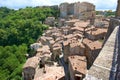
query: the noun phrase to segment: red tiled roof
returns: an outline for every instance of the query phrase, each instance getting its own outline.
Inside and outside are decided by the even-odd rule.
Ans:
[[[96,49],[101,49],[102,47],[102,43],[98,41],[93,41],[86,38],[86,39],[83,40],[83,43],[87,45],[91,50]]]
[[[57,67],[53,66],[51,67],[45,66],[46,73],[41,76],[38,77],[33,80],[58,80],[63,77],[65,76],[63,67]]]
[[[75,73],[75,71],[76,71],[83,74],[86,74],[87,69],[87,65],[86,58],[85,56],[81,56],[75,55],[73,56],[69,56],[68,58],[71,65]]]
[[[88,28],[90,29],[86,32],[89,34],[90,34],[92,30],[92,35],[98,35],[103,33],[107,33],[107,29],[103,28]]]
[[[87,27],[89,23],[90,22],[78,21],[80,22],[76,22],[74,25],[74,26],[83,27]]]
[[[36,68],[38,64],[40,59],[37,57],[31,57],[30,59],[29,57],[23,67],[24,68],[31,67]]]

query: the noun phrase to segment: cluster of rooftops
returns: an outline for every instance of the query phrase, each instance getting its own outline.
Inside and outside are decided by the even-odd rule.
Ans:
[[[38,39],[36,43],[32,44],[31,45],[31,50],[32,48],[35,52],[35,55],[32,57],[28,58],[26,62],[23,67],[23,76],[24,80],[33,80],[31,79],[38,80],[63,80],[67,78],[67,79],[74,80],[82,79],[86,76],[87,72],[93,63],[102,47],[102,42],[99,41],[102,40],[103,40],[105,35],[107,31],[107,27],[99,27],[92,25],[91,26],[89,21],[83,21],[76,19],[67,21],[66,26],[56,27],[49,27],[49,29],[45,31],[43,35]],[[70,26],[67,26],[68,25]]]

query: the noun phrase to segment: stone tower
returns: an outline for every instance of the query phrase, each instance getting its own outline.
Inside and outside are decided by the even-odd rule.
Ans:
[[[120,0],[118,0],[117,5],[118,3],[116,13],[116,17],[120,17]]]
[[[68,15],[68,5],[70,4],[66,3],[61,3],[60,6],[60,17],[62,18],[66,18]]]

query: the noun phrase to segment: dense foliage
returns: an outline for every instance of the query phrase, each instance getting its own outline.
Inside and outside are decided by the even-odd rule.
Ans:
[[[0,14],[1,12],[0,17],[0,45],[4,46],[9,45],[14,45],[12,44],[19,45],[22,43],[24,43],[29,44],[34,42],[38,37],[38,36],[42,34],[43,30],[47,29],[47,26],[43,25],[42,22],[44,22],[45,18],[49,16],[56,15],[56,12],[53,10],[49,8],[32,8],[28,7],[28,8],[17,10],[19,11],[9,11],[9,9],[5,8],[4,9],[0,9]]]
[[[115,17],[115,11],[107,11],[105,15],[107,17]]]
[[[0,46],[0,80],[9,80],[7,79],[12,80],[21,80],[22,70],[22,66],[25,61],[26,60],[25,55],[27,51],[27,48],[25,44],[23,44],[19,46],[14,45],[12,46],[8,46],[4,47]]]
[[[96,11],[96,15],[104,15],[106,17],[114,17],[115,15],[115,11],[109,10],[105,11]]]
[[[45,8],[35,7],[37,8],[28,7],[24,9],[14,10],[9,9],[5,7],[1,7],[0,10],[0,80],[21,80],[22,68],[23,65],[26,59],[25,56],[26,53],[28,53],[28,47],[31,43],[35,42],[37,38],[41,35],[42,35],[43,31],[47,29],[49,27],[45,25],[43,24],[42,23],[44,22],[45,18],[49,16],[53,16],[57,17],[58,10],[56,10],[53,8]]]

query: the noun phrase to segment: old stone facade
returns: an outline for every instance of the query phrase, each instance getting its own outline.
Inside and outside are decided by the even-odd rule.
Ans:
[[[62,3],[60,6],[60,17],[63,18],[68,18],[69,15],[73,15],[75,17],[73,18],[82,19],[90,19],[91,17],[95,17],[95,6],[93,4],[86,2],[80,2],[82,3],[78,2],[76,3],[70,3],[72,4],[66,3]]]
[[[52,26],[56,25],[55,24],[54,21],[55,23],[55,17],[48,17],[47,19],[46,17],[45,24]]]
[[[85,56],[81,56],[73,55],[75,56],[70,56],[68,57],[69,61],[68,65],[69,63],[69,67],[70,79],[71,80],[82,80],[85,76],[87,72],[87,68],[86,57]]]
[[[107,29],[105,28],[91,27],[84,30],[86,31],[85,36],[92,40],[98,40],[99,39],[103,40],[107,32]]]
[[[50,67],[49,66],[45,66],[46,73],[43,73],[39,71],[38,72],[37,74],[39,74],[35,76],[34,80],[65,80],[65,75],[63,67],[58,66],[54,66]],[[41,75],[41,73],[42,73],[42,74]]]
[[[82,3],[78,2],[74,4],[74,13],[75,17],[78,17],[78,19],[80,14],[81,16],[80,11],[80,4]]]
[[[62,18],[66,18],[68,14],[68,5],[70,4],[66,3],[62,3],[61,5],[60,3],[60,17]]]
[[[28,59],[23,67],[23,74],[22,72],[23,76],[23,79],[26,80],[33,80],[36,72],[36,69],[38,65],[40,59],[38,58],[40,57],[33,57]]]
[[[98,55],[102,47],[102,44],[98,41],[92,41],[86,38],[86,39],[83,40],[83,44],[84,42],[86,49],[85,47],[86,51],[85,49],[85,55],[87,59],[87,65],[88,63],[87,68],[89,69]]]

